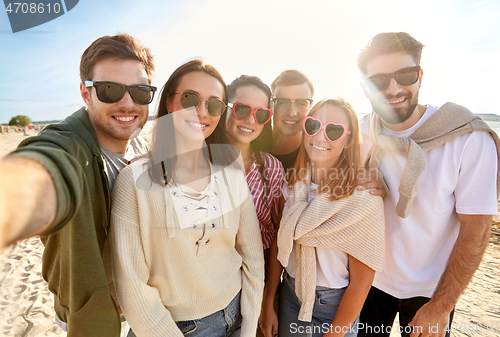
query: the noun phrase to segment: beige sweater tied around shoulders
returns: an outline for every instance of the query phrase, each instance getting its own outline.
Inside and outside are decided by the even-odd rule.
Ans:
[[[298,319],[302,321],[311,321],[315,297],[316,277],[316,252],[315,247],[340,249],[375,270],[380,271],[382,267],[383,244],[384,238],[384,216],[383,201],[381,197],[372,195],[367,191],[355,191],[351,196],[337,200],[330,201],[327,194],[317,194],[309,205],[308,198],[310,179],[310,171],[306,180],[295,184],[290,190],[289,208],[282,218],[278,235],[278,259],[286,268],[295,240],[296,246],[297,266],[295,288],[297,296],[302,302]]]
[[[446,103],[441,107],[407,139],[384,134],[382,120],[375,112],[364,117],[366,124],[369,138],[374,144],[369,161],[370,168],[378,168],[385,152],[399,152],[407,157],[407,161],[403,171],[399,189],[400,196],[396,208],[396,214],[402,218],[406,218],[410,213],[411,206],[417,194],[418,181],[427,166],[424,152],[437,147],[459,136],[476,131],[490,132],[496,144],[499,167],[500,169],[500,140],[497,134],[479,117],[463,106],[452,103]],[[500,170],[497,170],[497,193],[500,192]]]

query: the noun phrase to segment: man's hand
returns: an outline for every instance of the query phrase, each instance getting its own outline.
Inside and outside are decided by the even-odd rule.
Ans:
[[[0,160],[0,250],[13,243],[18,240],[43,233],[50,225],[54,221],[57,209],[57,197],[55,187],[52,179],[48,171],[40,164],[36,161],[23,156],[9,156]]]
[[[438,309],[430,302],[422,306],[417,312],[412,320],[408,325],[409,326],[413,327],[412,334],[411,332],[410,337],[444,337],[446,333],[446,328],[449,323],[449,316],[452,309],[448,311],[449,310]]]
[[[278,332],[278,319],[275,311],[273,307],[268,308],[263,305],[259,319],[259,325],[261,330],[265,337],[274,337]]]
[[[377,174],[378,170],[368,170],[360,167],[358,174],[358,185],[357,190],[363,190],[374,189],[369,192],[370,194],[380,196],[383,198],[386,194],[386,189],[385,191],[384,185]]]

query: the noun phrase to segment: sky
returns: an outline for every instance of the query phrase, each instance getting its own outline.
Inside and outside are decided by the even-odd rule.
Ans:
[[[81,0],[72,10],[48,23],[17,33],[12,33],[6,11],[0,11],[0,123],[6,123],[15,115],[26,115],[34,121],[63,119],[84,105],[79,89],[79,65],[81,54],[98,36],[128,33],[150,48],[155,58],[156,69],[152,83],[160,89],[174,69],[190,59],[201,58],[218,69],[228,84],[242,74],[258,76],[269,85],[281,71],[293,68],[300,70],[311,79],[315,87],[315,102],[327,97],[344,97],[361,114],[370,113],[371,107],[360,86],[360,75],[356,65],[357,54],[379,32],[406,31],[425,45],[421,63],[424,72],[419,103],[439,106],[448,101],[464,105],[476,113],[500,114],[497,102],[500,89],[500,0],[425,0],[415,1],[393,0],[306,0],[246,0],[142,0]],[[150,116],[156,112],[157,99],[150,106]]]

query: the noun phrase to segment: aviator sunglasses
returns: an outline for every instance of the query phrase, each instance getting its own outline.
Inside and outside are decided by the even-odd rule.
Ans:
[[[376,74],[369,77],[364,80],[366,84],[367,84],[371,91],[381,91],[385,90],[389,86],[391,78],[394,78],[397,83],[403,86],[408,86],[413,84],[418,81],[419,77],[420,66],[414,66],[410,67],[404,68],[389,74]]]
[[[234,116],[240,121],[245,120],[253,114],[257,124],[262,125],[266,124],[271,118],[272,112],[270,108],[257,108],[253,109],[251,105],[238,101],[234,103],[228,103],[228,106],[232,108]]]
[[[323,128],[325,136],[329,141],[334,142],[340,141],[344,136],[352,134],[351,133],[344,124],[330,122],[324,125],[320,120],[309,116],[304,119],[303,128],[307,136],[314,136],[318,134]]]
[[[200,97],[197,93],[193,92],[184,92],[182,93],[174,93],[180,95],[181,95],[180,101],[181,105],[184,109],[194,108],[198,107],[201,101]],[[221,116],[225,112],[226,104],[221,100],[217,98],[211,98],[206,101],[206,107],[209,114],[215,117]]]
[[[97,98],[104,103],[115,103],[120,101],[128,90],[130,96],[134,102],[140,105],[147,105],[153,100],[154,94],[157,88],[153,86],[142,84],[130,85],[130,86],[114,82],[102,81],[88,81],[83,82],[86,87],[95,87],[96,89]]]

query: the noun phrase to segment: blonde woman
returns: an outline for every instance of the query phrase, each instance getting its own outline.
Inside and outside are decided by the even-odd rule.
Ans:
[[[350,104],[339,98],[322,100],[313,107],[303,122],[303,142],[293,171],[289,174],[287,184],[283,189],[285,203],[276,246],[271,248],[271,259],[275,256],[277,247],[277,258],[285,268],[284,277],[280,292],[279,318],[279,336],[356,336],[356,325],[358,317],[373,280],[375,271],[381,269],[384,232],[383,202],[381,197],[357,189],[360,166],[359,154],[360,142],[359,123],[355,112]],[[266,289],[260,324],[275,326],[278,322],[276,315],[272,309],[273,290]],[[266,280],[266,287],[270,284],[277,284],[276,280]],[[266,336],[271,336],[274,330],[266,330]],[[267,274],[276,278],[277,272],[272,272]]]

